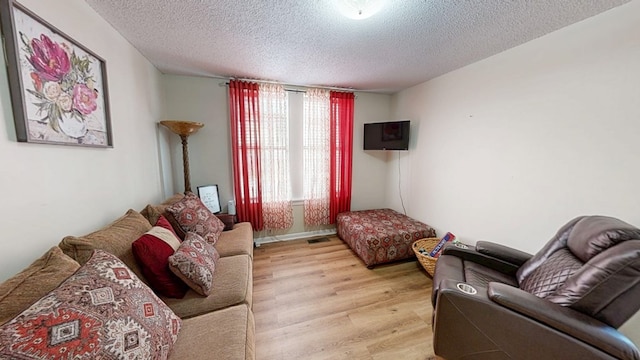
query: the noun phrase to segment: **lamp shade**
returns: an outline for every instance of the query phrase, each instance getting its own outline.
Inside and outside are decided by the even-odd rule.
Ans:
[[[196,132],[205,125],[199,122],[188,121],[168,120],[164,120],[159,123],[168,128],[173,132],[181,136],[188,136]]]

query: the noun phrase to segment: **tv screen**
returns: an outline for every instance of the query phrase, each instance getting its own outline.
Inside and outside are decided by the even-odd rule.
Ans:
[[[364,123],[364,150],[408,150],[410,133],[410,121],[406,120],[407,121],[399,121],[375,123]]]

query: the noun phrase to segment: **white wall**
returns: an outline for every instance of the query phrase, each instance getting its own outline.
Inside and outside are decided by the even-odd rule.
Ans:
[[[218,85],[225,80],[211,78],[170,75],[162,75],[162,82],[165,101],[163,105],[163,119],[172,120],[183,120],[200,122],[206,125],[188,138],[190,177],[192,191],[197,193],[197,186],[217,184],[221,201],[224,211],[228,200],[233,199],[232,175],[231,170],[230,134],[227,93],[227,87]],[[167,134],[170,147],[170,161],[172,165],[174,182],[172,193],[184,192],[184,178],[181,142],[179,136],[171,133],[162,127],[161,131]]]
[[[227,87],[218,85],[226,81],[222,79],[169,75],[162,75],[162,81],[165,100],[163,113],[164,119],[178,119],[202,122],[206,125],[189,139],[189,148],[192,190],[196,191],[196,186],[207,184],[218,184],[223,211],[228,200],[233,199],[232,172]],[[385,205],[385,197],[387,162],[386,154],[379,152],[362,151],[363,123],[389,120],[390,96],[385,94],[357,93],[354,114],[354,140],[353,179],[352,206],[353,210],[381,207]],[[183,178],[181,145],[178,137],[168,135],[169,156],[168,163],[172,164],[175,181],[172,192],[183,192]],[[294,212],[294,226],[289,231],[278,234],[301,233],[308,230],[304,228],[301,206],[296,205]],[[257,234],[257,236],[265,236],[269,234]]]
[[[354,138],[353,163],[352,210],[362,210],[386,207],[386,194],[384,190],[387,186],[388,152],[382,151],[363,151],[364,123],[370,123],[391,120],[390,107],[391,99],[390,95],[366,93],[357,93],[354,112]]]
[[[491,240],[534,253],[553,236],[557,229],[573,217],[588,214],[601,214],[617,217],[640,227],[640,199],[638,195],[640,147],[640,36],[640,1],[636,0],[627,4],[399,93],[392,99],[392,115],[416,121],[417,129],[411,151],[402,158],[402,167],[408,176],[403,183],[409,215],[433,225],[440,233],[451,231],[464,241]],[[394,172],[390,172],[389,192],[397,181]],[[395,209],[399,207],[398,200],[390,202]]]
[[[3,205],[0,209],[0,216],[3,235],[0,240],[0,282],[26,266],[67,235],[80,235],[103,226],[124,213],[129,208],[141,209],[146,203],[158,201],[162,198],[155,125],[159,118],[161,108],[160,73],[82,0],[47,1],[21,0],[23,5],[106,60],[114,147],[110,149],[101,149],[52,145],[17,143],[6,71],[0,71],[0,162],[3,168],[0,183]],[[5,68],[4,56],[0,56],[0,67]]]

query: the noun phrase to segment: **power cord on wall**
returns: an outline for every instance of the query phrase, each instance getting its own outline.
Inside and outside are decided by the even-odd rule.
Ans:
[[[398,183],[399,195],[401,202],[402,207],[403,209],[404,215],[406,215],[406,211],[402,195],[401,180],[401,175],[400,156],[400,151],[398,151]]]

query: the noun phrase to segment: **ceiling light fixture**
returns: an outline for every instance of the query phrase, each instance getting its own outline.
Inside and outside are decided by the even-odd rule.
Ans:
[[[345,16],[352,19],[360,20],[368,18],[380,11],[384,5],[385,0],[335,0],[336,5],[341,13]]]

